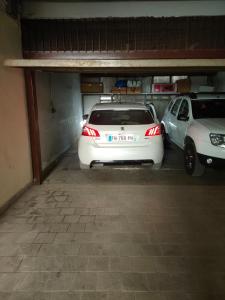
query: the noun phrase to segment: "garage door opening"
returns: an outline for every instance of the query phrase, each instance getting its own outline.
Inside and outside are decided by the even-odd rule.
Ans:
[[[123,72],[114,74],[100,73],[88,73],[60,72],[48,70],[33,71],[34,76],[36,104],[36,112],[38,127],[38,131],[35,133],[39,139],[39,145],[34,146],[39,150],[39,161],[40,183],[45,178],[57,164],[62,157],[67,161],[62,168],[79,170],[79,163],[77,153],[77,146],[83,123],[83,114],[89,114],[94,104],[102,102],[123,102],[142,103],[148,106],[153,103],[160,122],[165,110],[171,100],[179,94],[183,92],[200,92],[205,91],[214,93],[223,91],[225,82],[223,72],[179,73],[165,73],[155,74],[146,72],[137,74],[133,72],[123,74]],[[183,152],[179,149],[171,144],[165,151],[165,156],[164,163],[162,167],[162,171],[179,171],[183,170]],[[36,153],[35,159],[38,160]]]

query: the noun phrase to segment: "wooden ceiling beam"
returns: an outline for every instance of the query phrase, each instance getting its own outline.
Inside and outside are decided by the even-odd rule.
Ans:
[[[4,65],[10,67],[29,68],[43,70],[49,69],[60,70],[72,70],[76,72],[85,73],[98,72],[112,72],[110,73],[119,72],[144,72],[165,71],[163,70],[172,71],[180,71],[185,72],[189,70],[196,71],[214,71],[225,70],[225,59],[158,59],[120,60],[82,60],[74,59],[72,60],[68,59],[62,60],[64,59],[8,59],[4,61]]]

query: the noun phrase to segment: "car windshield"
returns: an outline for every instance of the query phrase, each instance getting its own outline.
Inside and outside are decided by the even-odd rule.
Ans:
[[[99,125],[134,125],[149,124],[154,123],[152,116],[149,111],[145,110],[135,110],[131,109],[133,110],[97,110],[92,112],[90,118],[89,122],[90,124]]]
[[[192,100],[192,106],[193,118],[195,119],[214,118],[225,118],[225,100],[211,99],[209,100]]]

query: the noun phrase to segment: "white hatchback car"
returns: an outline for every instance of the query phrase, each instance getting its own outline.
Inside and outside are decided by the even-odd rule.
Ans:
[[[225,166],[225,98],[215,95],[208,96],[204,95],[189,95],[181,96],[171,101],[166,110],[162,121],[163,133],[164,131],[167,137],[179,147],[184,150],[184,165],[187,173],[193,176],[199,176],[203,174],[206,166],[219,167]]]
[[[160,168],[164,154],[163,143],[159,123],[145,105],[141,104],[131,104],[110,103],[106,104],[97,104],[93,107],[85,125],[84,125],[78,146],[78,153],[81,169],[86,169],[98,164],[102,165],[107,164],[135,163],[152,164],[155,169]]]

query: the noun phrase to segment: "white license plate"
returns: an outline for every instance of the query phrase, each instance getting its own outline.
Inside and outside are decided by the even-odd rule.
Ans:
[[[107,137],[107,141],[110,142],[135,142],[136,140],[135,136],[133,135],[108,135]]]

